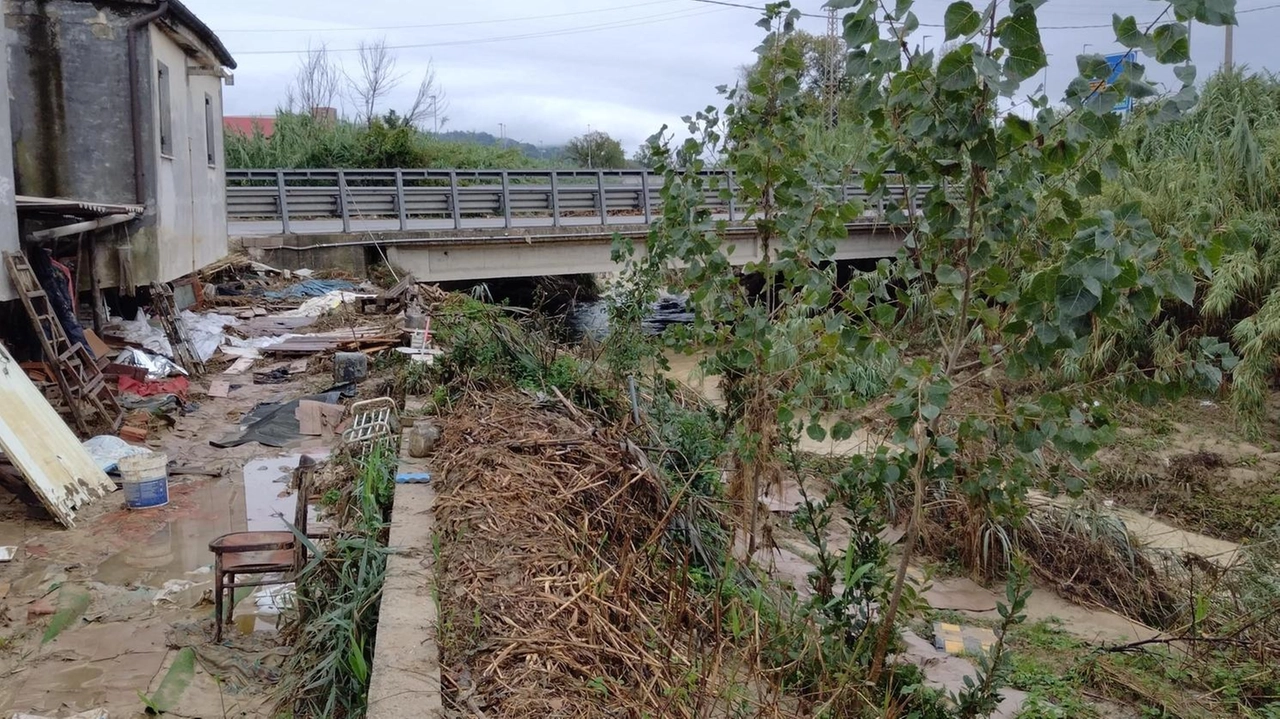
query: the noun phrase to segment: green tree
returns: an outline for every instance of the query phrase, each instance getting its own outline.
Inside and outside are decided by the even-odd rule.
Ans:
[[[618,169],[627,167],[626,157],[620,142],[612,138],[606,133],[596,130],[570,140],[565,147],[564,155],[577,166],[588,168]]]
[[[636,282],[657,276],[655,264],[668,267],[698,312],[692,328],[669,336],[681,349],[707,349],[706,372],[722,376],[730,438],[731,497],[742,509],[741,529],[754,537],[760,487],[779,472],[779,454],[802,430],[815,440],[848,438],[854,427],[821,422],[820,413],[849,406],[851,377],[865,363],[899,355],[884,411],[894,430],[888,443],[869,456],[853,457],[842,477],[846,502],[901,489],[909,499],[907,531],[896,569],[872,592],[879,609],[852,615],[833,599],[835,582],[850,587],[874,575],[885,554],[865,546],[833,563],[844,575],[816,578],[814,617],[865,661],[871,685],[880,681],[906,587],[907,569],[920,540],[925,498],[939,496],[969,510],[962,556],[976,565],[1012,559],[1010,537],[1026,511],[1025,496],[1036,483],[1076,492],[1079,468],[1113,433],[1087,384],[1060,386],[1043,381],[1067,357],[1087,345],[1094,329],[1152,320],[1165,298],[1190,303],[1196,267],[1213,266],[1215,238],[1172,236],[1152,226],[1136,203],[1106,204],[1086,214],[1084,203],[1131,162],[1114,107],[1122,96],[1149,99],[1151,123],[1177,118],[1196,102],[1187,21],[1216,25],[1234,23],[1234,0],[1174,0],[1156,22],[1140,26],[1134,17],[1115,17],[1116,41],[1159,63],[1173,64],[1183,86],[1169,98],[1158,98],[1141,62],[1127,66],[1113,86],[1097,87],[1112,71],[1101,55],[1078,56],[1079,74],[1056,107],[1043,94],[1029,99],[1026,114],[999,111],[1047,62],[1036,13],[1044,0],[1012,0],[978,9],[965,0],[950,3],[945,14],[945,41],[955,44],[939,59],[913,52],[910,37],[921,29],[912,0],[830,0],[844,15],[851,121],[866,143],[855,164],[869,199],[905,237],[899,256],[841,288],[833,275],[835,248],[865,209],[859,201],[843,201],[831,185],[844,171],[832,157],[807,152],[804,89],[805,54],[791,37],[800,14],[784,2],[768,5],[758,63],[741,89],[728,91],[723,115],[712,106],[686,119],[691,137],[676,149],[661,149],[664,210],[643,258],[631,257]],[[735,275],[727,226],[700,208],[706,193],[726,192],[722,182],[698,174],[709,151],[721,151],[757,228],[758,244],[743,272],[759,279],[754,293]],[[1221,379],[1222,345],[1208,343],[1198,356],[1154,377],[1134,372],[1128,385],[1154,396]],[[1003,655],[998,649],[980,681],[956,703],[975,716],[990,704]],[[983,384],[982,401],[952,404],[954,394]],[[1002,385],[1029,379],[1017,394]],[[1011,591],[1014,616],[1022,592]]]

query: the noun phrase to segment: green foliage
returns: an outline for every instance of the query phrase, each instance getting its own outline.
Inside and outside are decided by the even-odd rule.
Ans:
[[[194,677],[195,661],[196,657],[194,648],[184,647],[179,650],[156,691],[149,697],[139,693],[139,695],[150,714],[163,714],[181,708],[181,698]]]
[[[1104,335],[1097,343],[1108,357],[1151,356],[1156,362],[1185,361],[1198,352],[1198,337],[1228,333],[1241,361],[1232,374],[1232,404],[1252,427],[1258,427],[1280,344],[1280,298],[1272,289],[1280,275],[1280,246],[1273,241],[1280,233],[1280,79],[1267,75],[1250,75],[1237,71],[1217,73],[1204,84],[1202,101],[1194,111],[1177,120],[1154,127],[1134,122],[1125,131],[1133,151],[1129,163],[1101,166],[1108,178],[1100,203],[1138,203],[1157,231],[1176,240],[1169,252],[1192,252],[1203,242],[1203,255],[1195,258],[1199,288],[1183,280],[1178,289],[1180,300],[1198,299],[1195,311],[1167,306],[1172,328],[1154,336],[1135,326],[1124,335],[1130,342]],[[1149,344],[1130,345],[1151,336]]]
[[[852,160],[872,204],[886,207],[886,220],[907,229],[899,257],[839,287],[832,267],[835,247],[864,208],[835,194],[848,168],[813,139],[804,96],[805,53],[794,39],[798,13],[785,2],[768,6],[757,61],[742,87],[727,91],[723,113],[712,106],[685,119],[690,138],[674,150],[659,138],[653,153],[663,177],[663,215],[640,261],[631,253],[629,281],[649,287],[667,266],[697,312],[694,324],[666,335],[679,350],[708,349],[705,373],[722,376],[733,481],[729,497],[744,500],[748,536],[756,532],[754,497],[776,469],[777,448],[804,433],[823,440],[822,414],[854,406],[854,367],[893,367],[885,413],[894,427],[890,442],[873,456],[853,458],[847,480],[880,497],[900,483],[909,497],[908,532],[896,572],[888,577],[874,548],[823,549],[821,505],[810,501],[810,540],[819,546],[819,580],[868,583],[852,603],[876,596],[874,642],[865,617],[836,601],[834,614],[821,617],[821,607],[837,598],[830,587],[817,586],[819,624],[874,686],[881,682],[900,606],[912,604],[906,571],[919,538],[925,497],[939,495],[971,507],[975,526],[969,542],[1006,534],[1024,516],[1026,492],[1046,478],[1078,491],[1073,472],[1114,435],[1102,407],[1084,404],[1083,387],[1030,382],[1031,391],[1009,396],[994,381],[977,406],[952,402],[975,382],[1048,378],[1086,353],[1098,327],[1119,333],[1156,319],[1162,302],[1193,302],[1196,272],[1213,267],[1220,253],[1208,237],[1178,235],[1146,218],[1140,202],[1084,202],[1099,195],[1103,180],[1130,166],[1130,146],[1113,108],[1123,95],[1143,99],[1151,126],[1182,116],[1197,100],[1190,67],[1180,67],[1181,90],[1159,100],[1141,62],[1128,65],[1113,86],[1094,88],[1111,71],[1101,56],[1083,55],[1060,108],[1043,96],[1029,98],[1030,115],[999,115],[999,108],[1047,64],[1034,2],[990,3],[981,14],[970,2],[953,2],[944,15],[950,44],[941,54],[912,52],[910,37],[921,29],[912,1],[843,0],[850,112],[841,120],[861,143]],[[1232,21],[1232,0],[1176,0],[1173,15],[1144,27],[1131,18],[1117,18],[1117,36],[1158,63],[1185,62],[1188,17],[1211,25]],[[754,218],[760,254],[743,268],[749,284],[735,272],[725,226],[700,208],[704,195],[724,189],[720,179],[697,174],[713,154],[732,170],[743,208]],[[1226,346],[1207,340],[1198,356],[1162,374],[1125,377],[1134,391],[1157,397],[1196,381],[1215,386],[1231,362]],[[1001,645],[971,687],[955,700],[963,716],[988,711],[1007,666]],[[1026,597],[1020,583],[1010,590],[1005,626],[1016,623]],[[973,561],[992,556],[975,545],[963,553]],[[899,361],[909,347],[929,349]]]
[[[342,501],[351,511],[340,515],[341,523],[332,539],[320,547],[298,533],[298,540],[306,543],[312,558],[297,578],[296,606],[299,632],[285,670],[286,681],[281,687],[281,707],[296,716],[359,717],[365,713],[378,619],[378,612],[388,556],[386,521],[390,511],[397,461],[395,454],[385,443],[376,443],[363,458],[353,460],[354,479]]]
[[[308,115],[282,112],[277,115],[272,136],[266,138],[258,131],[252,137],[229,131],[223,140],[227,168],[447,168],[470,169],[534,167],[538,163],[517,149],[442,140],[400,122],[389,125],[383,118],[375,118],[371,123],[327,122]]]
[[[620,142],[612,138],[606,133],[596,130],[570,140],[564,148],[564,157],[578,167],[599,169],[624,168],[628,167],[625,153]]]

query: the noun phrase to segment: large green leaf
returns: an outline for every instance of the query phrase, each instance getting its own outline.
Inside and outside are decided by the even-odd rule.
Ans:
[[[1085,316],[1097,306],[1100,297],[1089,290],[1080,278],[1063,276],[1059,278],[1056,299],[1056,304],[1059,314],[1065,319],[1073,319]]]
[[[960,36],[967,36],[977,31],[981,24],[982,18],[970,2],[963,0],[957,2],[953,2],[947,9],[944,16],[945,40],[949,41]]]
[[[1002,46],[1012,50],[1039,46],[1041,41],[1034,11],[1027,9],[1019,9],[1019,11],[1002,19],[997,26],[997,35]]]
[[[939,64],[937,72],[940,86],[945,90],[956,91],[973,86],[976,82],[977,78],[972,59],[973,45],[965,44],[947,54]]]

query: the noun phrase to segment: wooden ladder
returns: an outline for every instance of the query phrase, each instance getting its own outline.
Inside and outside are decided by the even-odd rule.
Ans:
[[[206,368],[198,353],[185,322],[178,313],[171,288],[167,283],[152,283],[151,288],[155,313],[161,322],[172,349],[173,359],[193,377],[205,374]]]
[[[112,432],[118,429],[122,416],[122,411],[112,391],[87,348],[81,343],[71,343],[53,309],[47,294],[41,286],[25,255],[20,252],[5,252],[4,257],[8,272],[40,341],[43,353],[76,426],[82,434],[91,435],[98,425],[109,427]]]

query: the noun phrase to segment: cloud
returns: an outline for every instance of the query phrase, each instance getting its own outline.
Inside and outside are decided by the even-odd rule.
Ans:
[[[498,132],[502,122],[509,138],[556,145],[591,128],[609,132],[631,150],[665,123],[681,129],[680,117],[721,101],[714,87],[734,81],[739,66],[750,62],[761,37],[755,12],[682,0],[500,0],[474,2],[366,0],[355,5],[343,0],[187,0],[188,5],[217,31],[239,61],[235,86],[226,90],[227,114],[269,114],[282,102],[299,54],[252,54],[301,50],[322,40],[335,50],[354,48],[361,41],[385,37],[389,45],[415,46],[396,51],[405,82],[389,100],[388,108],[410,104],[421,73],[431,61],[450,100],[450,129]],[[1089,52],[1117,52],[1109,25],[1113,11],[1150,21],[1161,7],[1147,0],[1050,0],[1038,11],[1051,66],[1047,74],[1051,96],[1058,97],[1075,73],[1074,58],[1089,43]],[[1257,69],[1280,66],[1280,50],[1268,37],[1280,22],[1280,9],[1241,14],[1236,36],[1236,62]],[[1195,26],[1192,48],[1203,79],[1219,66],[1223,50],[1222,29]],[[947,0],[917,0],[916,11],[923,25],[940,25]],[[920,27],[912,40],[935,48],[942,42],[942,27]],[[822,0],[796,0],[802,10],[820,16]],[[806,17],[800,25],[811,32],[824,32],[824,19]],[[1174,85],[1172,71],[1152,70],[1154,79]],[[1240,0],[1240,10],[1268,5],[1264,0]],[[354,66],[354,53],[340,52],[336,54]],[[1029,92],[1042,81],[1043,75],[1023,86]],[[738,0],[762,6],[764,0]]]

